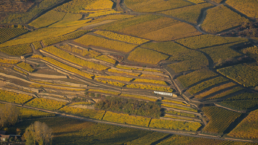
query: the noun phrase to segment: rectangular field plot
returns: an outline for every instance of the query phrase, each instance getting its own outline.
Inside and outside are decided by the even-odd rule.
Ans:
[[[78,65],[86,67],[90,69],[101,70],[99,71],[107,69],[109,67],[103,66],[105,65],[98,64],[88,61],[82,59],[74,56],[67,52],[57,48],[53,46],[48,46],[50,47],[45,47],[43,50],[50,53],[63,59],[71,62],[75,64],[79,64]]]
[[[31,65],[27,63],[22,62],[18,64],[17,65],[17,66],[23,69],[28,71],[29,72],[33,72],[34,70],[31,66]]]
[[[208,98],[209,99],[218,99],[226,96],[237,92],[243,90],[243,88],[239,86],[237,86],[233,88],[222,92],[213,96]]]
[[[162,60],[164,60],[168,58],[168,56],[155,51],[143,48],[138,48],[136,49],[130,53],[127,59],[131,61],[143,63],[152,64],[157,64]]]
[[[175,8],[182,7],[190,5],[193,5],[190,2],[177,0],[166,0],[168,1],[160,0],[129,0],[125,0],[125,4],[131,9],[138,12],[154,12],[166,10]]]
[[[221,76],[218,76],[218,77],[202,82],[188,89],[188,92],[193,95],[194,94],[195,94],[205,89],[215,85],[221,83],[228,81],[229,80]]]
[[[182,105],[190,107],[190,105],[183,102],[171,100],[162,100],[162,102],[170,103]]]
[[[78,55],[92,57],[96,57],[102,54],[98,52],[90,49],[83,49],[76,47],[66,44],[63,45],[59,46],[59,48],[60,48],[67,51],[74,53]]]
[[[136,79],[132,82],[145,83],[149,83],[162,85],[166,85],[168,84],[164,81],[157,80],[143,79]]]
[[[218,71],[218,72],[227,77],[237,82],[245,87],[254,87],[258,85],[258,66],[254,64],[240,64],[232,66],[231,66],[216,70]]]
[[[30,23],[29,24],[29,25],[34,27],[37,28],[48,26],[54,23],[60,21],[58,20],[62,20],[66,13],[54,11],[55,10],[50,10],[52,11],[49,11],[46,13],[42,15]]]
[[[258,123],[258,110],[253,110],[255,111],[250,112],[247,117],[242,120],[228,135],[229,136],[239,138],[256,139],[258,138],[257,133],[258,135],[258,129],[257,131]]]
[[[208,124],[204,127],[202,131],[208,133],[216,134],[215,133],[221,134],[228,128],[231,123],[235,121],[239,116],[240,118],[241,113],[238,113],[224,109],[217,107],[213,106],[211,107],[203,107],[202,110],[204,113],[209,119],[210,120]]]
[[[6,58],[1,59],[0,57],[0,63],[13,64],[15,64],[19,62],[19,60],[5,59]]]
[[[13,92],[2,90],[0,90],[0,100],[13,103],[22,104],[23,104],[29,100],[33,98],[34,97],[25,94],[21,94]]]
[[[0,38],[0,43],[2,43],[12,38],[20,35],[27,32],[27,31],[26,29],[18,28],[0,28],[0,35],[1,33]]]
[[[121,81],[130,82],[133,78],[124,77],[120,76],[95,76],[96,79],[106,79],[111,80],[109,79],[114,80]]]
[[[236,109],[239,110],[246,110],[252,108],[254,108],[258,103],[258,93],[253,93],[246,92],[239,94],[226,99],[221,102],[221,104],[230,108]]]
[[[66,13],[62,20],[58,21],[58,22],[51,25],[50,27],[66,27],[71,25],[71,21],[72,22],[76,21],[82,18],[82,16],[83,15],[79,14]]]
[[[232,82],[231,82],[218,86],[214,87],[202,93],[195,96],[195,98],[199,98],[200,99],[212,94],[227,88],[231,87],[236,86],[236,84]]]
[[[178,130],[193,131],[197,131],[202,125],[200,123],[196,122],[191,122],[175,121],[170,120],[156,119],[152,119],[149,127],[156,128],[160,128],[169,129]]]
[[[66,106],[62,108],[61,107],[60,111],[63,112],[70,114],[78,115],[81,116],[95,119],[100,120],[101,120],[105,112],[104,110],[99,110],[89,109],[85,109],[73,107]]]
[[[165,110],[165,113],[168,114],[177,115],[185,117],[189,117],[196,118],[196,115],[182,112],[180,112],[172,110]]]
[[[94,79],[97,81],[102,83],[111,85],[119,87],[124,87],[126,84],[116,81],[107,80],[99,79]]]
[[[169,88],[171,87],[157,86],[153,85],[139,84],[130,84],[125,86],[128,88],[142,89],[151,90],[161,91],[168,92],[173,92],[173,89]]]
[[[29,103],[26,103],[27,106],[31,106],[32,107],[45,109],[50,110],[57,110],[63,106],[67,104],[67,102],[63,102],[49,99],[41,98],[37,98],[33,99],[34,100],[27,102]]]
[[[95,57],[96,59],[104,61],[112,64],[116,64],[116,60],[113,59],[105,55],[103,55]]]
[[[215,35],[211,35],[207,34],[208,35],[202,35],[191,37],[186,38],[177,40],[175,41],[183,45],[193,49],[198,49],[206,47],[228,43],[239,42],[239,43],[243,42],[247,42],[249,40],[245,38],[229,37],[223,37]]]
[[[231,10],[225,6],[224,5],[220,5],[220,6],[207,10],[207,14],[205,20],[203,21],[202,28],[203,29],[208,32],[213,33],[221,32],[221,31],[237,26],[241,25],[243,22],[247,22],[249,20],[245,18]]]
[[[254,18],[258,18],[258,10],[257,12],[258,2],[255,0],[247,0],[243,1],[239,0],[227,0],[226,3],[227,4],[231,6],[242,13],[248,16],[249,17]]]
[[[108,31],[95,31],[97,32],[93,32],[95,33],[111,39],[122,41],[129,43],[136,44],[140,44],[150,41],[148,40],[139,38],[126,35],[124,35]]]
[[[207,69],[200,69],[202,70],[195,71],[190,73],[186,75],[183,75],[179,77],[178,76],[178,80],[181,82],[184,87],[188,87],[205,79],[209,79],[208,78],[217,76],[217,74]]]
[[[218,46],[202,49],[200,50],[203,52],[209,55],[213,61],[215,63],[216,63],[220,60],[224,60],[240,56],[243,55],[230,48],[230,47],[235,44],[228,44],[226,45]]]
[[[101,47],[109,49],[123,52],[127,53],[131,51],[131,50],[137,46],[138,45],[129,44],[122,42],[110,40],[103,38],[91,35],[85,35],[75,40],[74,41],[81,44],[88,46],[94,46]]]
[[[130,115],[121,113],[116,113],[108,111],[107,111],[103,118],[103,120],[107,121],[120,123],[124,124],[128,124],[142,126],[148,127],[149,123],[151,118],[150,118],[139,116]]]
[[[117,92],[106,90],[94,89],[90,89],[87,91],[92,92],[94,92],[108,94],[115,95],[119,95],[120,93],[121,92]]]
[[[119,70],[115,69],[111,69],[113,68],[109,69],[108,68],[108,72],[116,73],[126,75],[132,76],[136,76],[136,77],[140,75],[140,73],[136,73],[124,71]]]
[[[161,12],[160,13],[175,17],[179,18],[192,23],[195,24],[197,24],[197,21],[201,12],[202,9],[207,8],[213,6],[212,4],[208,3],[204,3],[196,5],[180,8],[172,10],[169,10]],[[201,0],[199,0],[203,2],[205,1]]]

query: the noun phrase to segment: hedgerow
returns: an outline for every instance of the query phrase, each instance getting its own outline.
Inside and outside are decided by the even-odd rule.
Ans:
[[[105,65],[98,64],[88,61],[82,59],[74,56],[74,55],[69,54],[69,53],[57,48],[53,46],[48,46],[50,47],[45,47],[43,50],[59,57],[66,60],[79,65],[82,66],[86,67],[90,69],[92,69],[99,70],[99,71],[107,69],[109,67],[103,66]]]
[[[204,113],[209,119],[210,120],[208,124],[204,127],[202,131],[204,132],[211,133],[217,133],[221,134],[228,128],[231,123],[235,121],[239,116],[240,118],[241,113],[239,113],[231,111],[221,108],[213,106],[209,107],[203,107],[202,110]],[[225,121],[226,120],[228,121]]]

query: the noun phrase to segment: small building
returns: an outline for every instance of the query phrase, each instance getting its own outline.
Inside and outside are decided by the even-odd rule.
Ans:
[[[1,134],[0,136],[0,140],[3,141],[8,141],[10,137],[10,135],[5,135]]]

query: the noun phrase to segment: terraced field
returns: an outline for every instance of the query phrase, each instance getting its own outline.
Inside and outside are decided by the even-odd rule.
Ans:
[[[167,131],[173,134],[186,134],[193,137],[172,135],[145,134],[140,137],[131,136],[116,144],[235,144],[235,138],[257,139],[257,128],[255,115],[258,103],[257,95],[258,79],[258,69],[257,42],[250,36],[242,35],[242,31],[255,32],[256,2],[248,0],[244,3],[239,1],[201,0],[128,0],[121,1],[101,0],[73,0],[66,2],[59,0],[43,0],[36,6],[32,6],[27,12],[11,13],[14,9],[8,6],[3,9],[8,15],[1,20],[0,39],[0,103],[12,103],[21,107],[22,118],[56,116],[51,113],[44,113],[39,111],[51,111],[66,116],[128,127],[148,128],[155,131]],[[79,138],[93,136],[96,131],[102,132],[103,128],[90,132],[86,129],[77,134],[84,134]],[[102,142],[97,136],[88,143]],[[213,134],[206,139],[194,137],[203,137],[203,134]],[[240,36],[238,37],[225,37],[224,32],[233,34],[228,36]],[[111,131],[103,138],[108,138],[115,132]],[[86,144],[82,138],[77,144]],[[230,141],[215,140],[215,138],[222,138]],[[59,141],[65,144],[65,142],[54,139],[54,145]],[[122,136],[126,131],[118,132]],[[55,134],[56,138],[63,135]],[[39,109],[33,111],[29,109]]]

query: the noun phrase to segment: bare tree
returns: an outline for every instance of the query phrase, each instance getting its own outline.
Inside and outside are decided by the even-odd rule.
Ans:
[[[51,129],[44,123],[42,123],[38,121],[36,121],[28,127],[27,127],[23,136],[26,141],[26,145],[31,145],[35,144],[42,145],[50,145],[52,142],[52,129]]]
[[[18,120],[18,118],[20,113],[19,109],[15,106],[11,104],[5,104],[5,105],[0,107],[0,127],[3,127],[7,125],[14,125]]]

